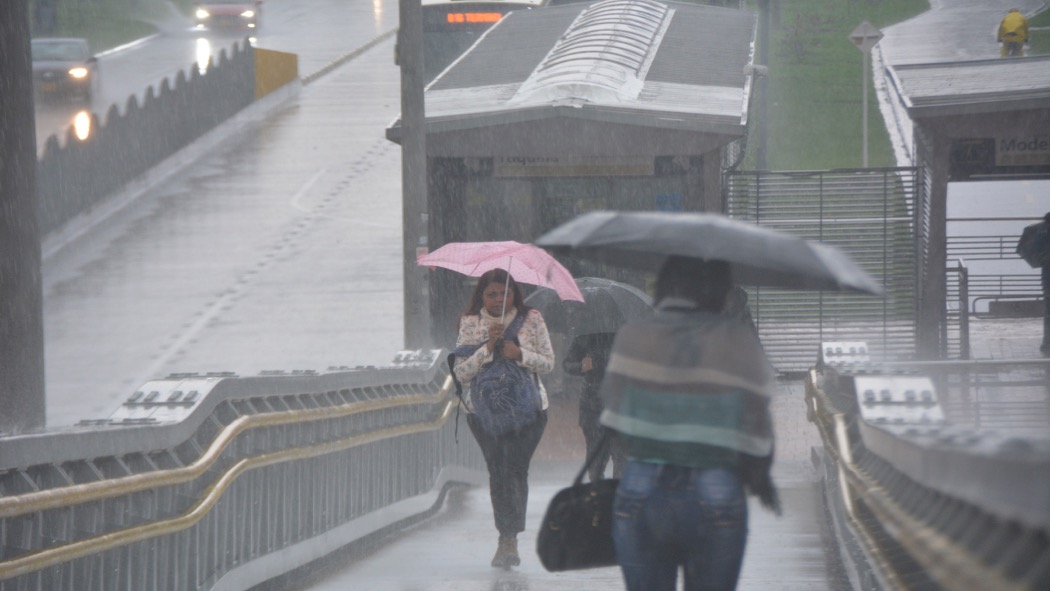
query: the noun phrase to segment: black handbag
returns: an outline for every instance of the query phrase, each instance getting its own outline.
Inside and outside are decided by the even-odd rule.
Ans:
[[[612,535],[613,502],[619,481],[615,479],[606,479],[583,484],[582,479],[588,468],[604,448],[609,436],[606,432],[596,450],[587,460],[571,486],[560,491],[551,500],[539,529],[537,541],[537,553],[544,568],[553,572],[612,566],[617,564]]]

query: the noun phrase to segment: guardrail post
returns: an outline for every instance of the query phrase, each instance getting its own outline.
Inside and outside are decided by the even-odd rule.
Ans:
[[[970,359],[971,353],[970,349],[969,326],[969,280],[968,269],[963,259],[959,259],[957,263],[959,278],[959,306],[960,354],[960,358],[964,360]]]

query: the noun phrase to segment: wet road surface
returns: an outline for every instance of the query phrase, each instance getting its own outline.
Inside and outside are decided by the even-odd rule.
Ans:
[[[348,71],[318,79],[298,98],[278,109],[264,124],[245,128],[199,159],[191,169],[164,182],[66,245],[54,236],[44,243],[44,301],[48,426],[70,425],[82,419],[105,417],[144,381],[176,372],[228,371],[250,376],[264,370],[325,369],[330,367],[387,364],[402,344],[400,194],[400,150],[383,138],[383,130],[399,113],[399,72],[392,62],[392,41],[387,41]],[[355,35],[336,36],[345,23],[330,22],[313,50],[308,40],[299,43],[302,51],[314,51],[312,62],[337,59],[333,39],[342,39],[343,53],[375,37],[376,21],[359,17]],[[363,15],[370,15],[374,4],[356,3]]]

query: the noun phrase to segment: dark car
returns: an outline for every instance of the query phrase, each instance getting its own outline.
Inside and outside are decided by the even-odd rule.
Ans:
[[[87,40],[79,38],[39,38],[31,41],[32,66],[35,91],[39,94],[68,98],[75,98],[90,102],[98,83],[99,67],[97,58],[91,54]]]
[[[209,30],[222,29],[256,29],[261,15],[261,8],[262,0],[201,0],[195,3],[195,12],[196,28]]]

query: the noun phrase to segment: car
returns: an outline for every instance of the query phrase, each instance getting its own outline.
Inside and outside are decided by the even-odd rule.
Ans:
[[[36,38],[31,40],[31,49],[34,90],[38,95],[65,98],[76,98],[89,104],[98,85],[99,71],[99,61],[91,52],[87,40],[80,38]]]
[[[201,30],[230,29],[245,29],[252,30],[257,28],[261,14],[261,8],[262,0],[198,0],[195,4],[194,14],[196,22],[196,28]]]

